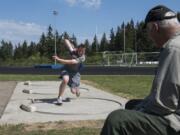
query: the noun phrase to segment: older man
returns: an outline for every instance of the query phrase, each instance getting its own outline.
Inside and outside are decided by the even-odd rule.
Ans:
[[[111,113],[106,120],[103,128],[100,135],[178,135],[178,132],[180,132],[180,25],[177,13],[166,7],[162,5],[158,5],[150,10],[147,15],[145,21],[145,25],[147,32],[149,36],[155,43],[157,47],[162,48],[160,55],[158,70],[153,82],[151,91],[149,95],[145,99],[141,100],[137,100],[133,106],[125,105],[129,109],[121,110],[117,110]]]

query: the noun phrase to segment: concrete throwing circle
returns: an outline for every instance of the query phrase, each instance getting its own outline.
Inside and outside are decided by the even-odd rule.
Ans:
[[[86,97],[83,97],[79,98],[71,98],[71,101],[69,102],[64,102],[62,106],[59,106],[55,104],[56,100],[55,102],[56,99],[36,99],[36,102],[32,103],[37,108],[36,112],[39,113],[45,114],[60,115],[95,115],[100,114],[109,113],[116,109],[118,109],[121,107],[121,103],[114,100],[102,98],[94,98]]]
[[[58,93],[56,93],[54,92],[55,93],[50,92],[46,92],[43,90],[48,89],[49,91],[49,88],[39,88],[41,89],[36,88],[35,91],[31,88],[25,88],[27,89],[23,89],[22,92],[27,94],[31,94],[44,95],[58,95]],[[79,91],[82,93],[87,92],[89,92],[89,89],[84,87],[79,87]]]

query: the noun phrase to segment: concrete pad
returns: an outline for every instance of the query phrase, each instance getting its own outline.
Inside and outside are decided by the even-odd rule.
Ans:
[[[67,87],[65,91],[64,98],[69,98],[70,102],[64,100],[63,105],[58,107],[56,104],[56,99],[58,94],[58,90],[60,82],[56,81],[34,81],[29,85],[24,85],[24,82],[19,82],[16,87],[12,96],[0,120],[0,124],[9,124],[30,123],[56,121],[65,120],[63,121],[86,120],[96,120],[105,119],[110,112],[117,109],[124,108],[124,105],[127,100],[125,99],[111,94],[100,90],[93,87],[85,84],[81,84],[80,88],[81,96],[78,98],[69,91],[71,90]],[[35,112],[28,112],[21,109],[20,106],[22,105],[33,106]],[[23,90],[31,90],[32,93],[24,93]]]

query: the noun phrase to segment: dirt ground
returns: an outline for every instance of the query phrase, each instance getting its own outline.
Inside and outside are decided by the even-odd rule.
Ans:
[[[43,131],[55,129],[64,130],[64,129],[79,128],[83,127],[88,128],[102,128],[104,121],[102,120],[91,120],[87,121],[67,121],[69,122],[65,121],[67,122],[63,121],[55,122],[39,123],[31,124],[26,124],[24,127],[26,131],[30,131],[43,130]]]
[[[17,82],[13,81],[0,81],[0,102],[1,100],[0,105],[0,119],[8,102],[11,97],[14,90],[16,86]]]

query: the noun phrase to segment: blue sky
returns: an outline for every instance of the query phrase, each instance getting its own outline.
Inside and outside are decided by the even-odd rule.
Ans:
[[[96,32],[100,39],[104,31],[107,35],[109,38],[110,29],[113,28],[116,30],[116,27],[124,22],[129,22],[132,18],[135,22],[142,21],[149,9],[158,4],[162,4],[167,6],[175,11],[180,11],[180,0],[0,0],[0,40],[12,41],[14,43],[23,42],[24,40],[37,42],[39,39],[42,32],[47,32],[47,28],[50,24],[57,29],[60,33],[66,31],[70,34],[75,34],[75,35],[80,43],[86,39],[92,40]],[[59,14],[56,16],[53,15],[53,10],[57,10]]]

